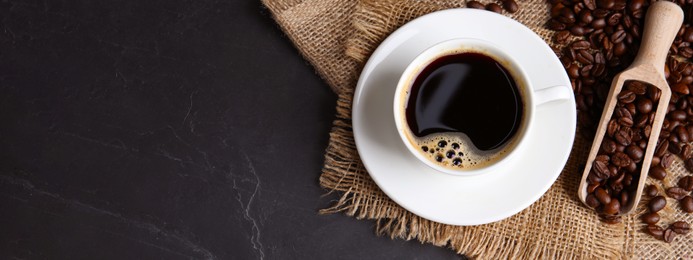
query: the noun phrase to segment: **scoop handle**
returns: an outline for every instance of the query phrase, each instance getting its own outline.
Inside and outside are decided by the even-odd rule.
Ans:
[[[640,48],[632,66],[651,64],[659,72],[664,76],[664,67],[668,51],[682,24],[684,15],[680,6],[672,2],[664,1],[659,1],[654,3],[648,8],[645,21],[646,21],[642,40]]]

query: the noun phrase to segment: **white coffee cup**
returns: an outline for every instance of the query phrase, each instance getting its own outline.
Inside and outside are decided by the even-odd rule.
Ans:
[[[569,99],[573,95],[570,86],[534,86],[524,71],[513,58],[501,49],[493,44],[484,40],[468,38],[459,38],[440,42],[427,49],[417,56],[407,67],[400,78],[394,95],[394,117],[397,130],[404,144],[413,155],[427,165],[438,171],[458,176],[470,176],[495,171],[501,168],[523,151],[523,147],[527,145],[526,139],[532,128],[535,117],[535,108],[541,105],[556,100]],[[505,67],[514,79],[519,91],[523,105],[521,123],[513,137],[502,146],[490,151],[482,152],[490,156],[484,161],[480,162],[473,166],[459,167],[434,161],[431,155],[421,150],[418,144],[417,139],[409,127],[405,113],[411,87],[419,73],[430,63],[444,56],[468,52],[479,53],[492,58]],[[464,138],[465,134],[454,133]]]

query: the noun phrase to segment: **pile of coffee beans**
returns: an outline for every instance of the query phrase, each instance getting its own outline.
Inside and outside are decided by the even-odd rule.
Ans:
[[[560,48],[554,50],[568,73],[575,94],[578,113],[578,126],[580,134],[590,139],[594,136],[613,77],[630,65],[639,48],[646,10],[653,0],[547,0],[551,5],[551,18],[547,23],[548,28],[557,31],[553,39]],[[693,68],[689,59],[693,57],[693,0],[674,0],[684,11],[684,22],[671,46],[665,67],[665,73],[672,92],[667,113],[652,162],[649,174],[653,181],[659,182],[663,185],[667,175],[667,170],[672,164],[675,155],[684,160],[684,165],[689,172],[693,172]],[[666,181],[666,183],[676,183],[678,187],[665,187],[666,195],[677,201],[681,210],[689,213],[693,212],[693,200],[691,192],[691,176],[685,176],[677,181]],[[664,229],[653,224],[659,221],[658,211],[651,212],[642,217],[648,225],[646,232],[665,241],[671,241],[676,234],[681,234],[684,224],[677,222],[670,224],[670,228]],[[618,223],[618,217],[606,214],[603,220],[608,223]],[[604,190],[609,199],[614,198],[608,191]],[[661,199],[655,199],[656,203],[660,203]],[[598,207],[604,207],[600,201]],[[602,200],[607,201],[602,193]]]
[[[519,6],[515,0],[500,0],[500,4],[492,2],[485,5],[480,2],[476,1],[467,1],[467,7],[477,9],[483,9],[494,12],[498,13],[502,13],[504,8],[508,13],[514,13],[519,10]]]
[[[655,111],[661,95],[661,91],[652,85],[636,81],[627,81],[617,96],[617,102],[598,152],[587,178],[588,184],[586,202],[589,206],[595,209],[608,219],[614,221],[613,217],[619,214],[622,207],[629,207],[632,199],[635,195],[644,157],[655,116]]]

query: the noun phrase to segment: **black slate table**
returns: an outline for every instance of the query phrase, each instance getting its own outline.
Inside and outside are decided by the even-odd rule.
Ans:
[[[298,53],[272,20],[270,14],[256,1],[210,0],[189,1],[171,0],[133,1],[39,1],[1,0],[0,5],[0,258],[5,259],[442,259],[459,258],[449,249],[375,236],[373,221],[360,221],[342,214],[318,215],[317,210],[330,206],[339,196],[319,188],[318,181],[334,110],[335,96]]]

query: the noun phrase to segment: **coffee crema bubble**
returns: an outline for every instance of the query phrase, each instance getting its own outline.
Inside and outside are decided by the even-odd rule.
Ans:
[[[493,162],[504,156],[515,142],[514,138],[521,127],[525,110],[521,91],[512,74],[498,61],[484,53],[472,52],[463,52],[445,55],[437,58],[423,68],[414,79],[405,100],[406,104],[404,111],[409,131],[407,135],[413,145],[419,148],[420,153],[433,162],[445,167],[456,168],[478,168]]]
[[[420,137],[413,137],[414,141],[418,146],[421,153],[430,160],[435,162],[443,166],[455,168],[474,168],[493,161],[506,153],[502,148],[486,151],[482,151],[475,147],[467,137],[459,133],[443,133]]]

